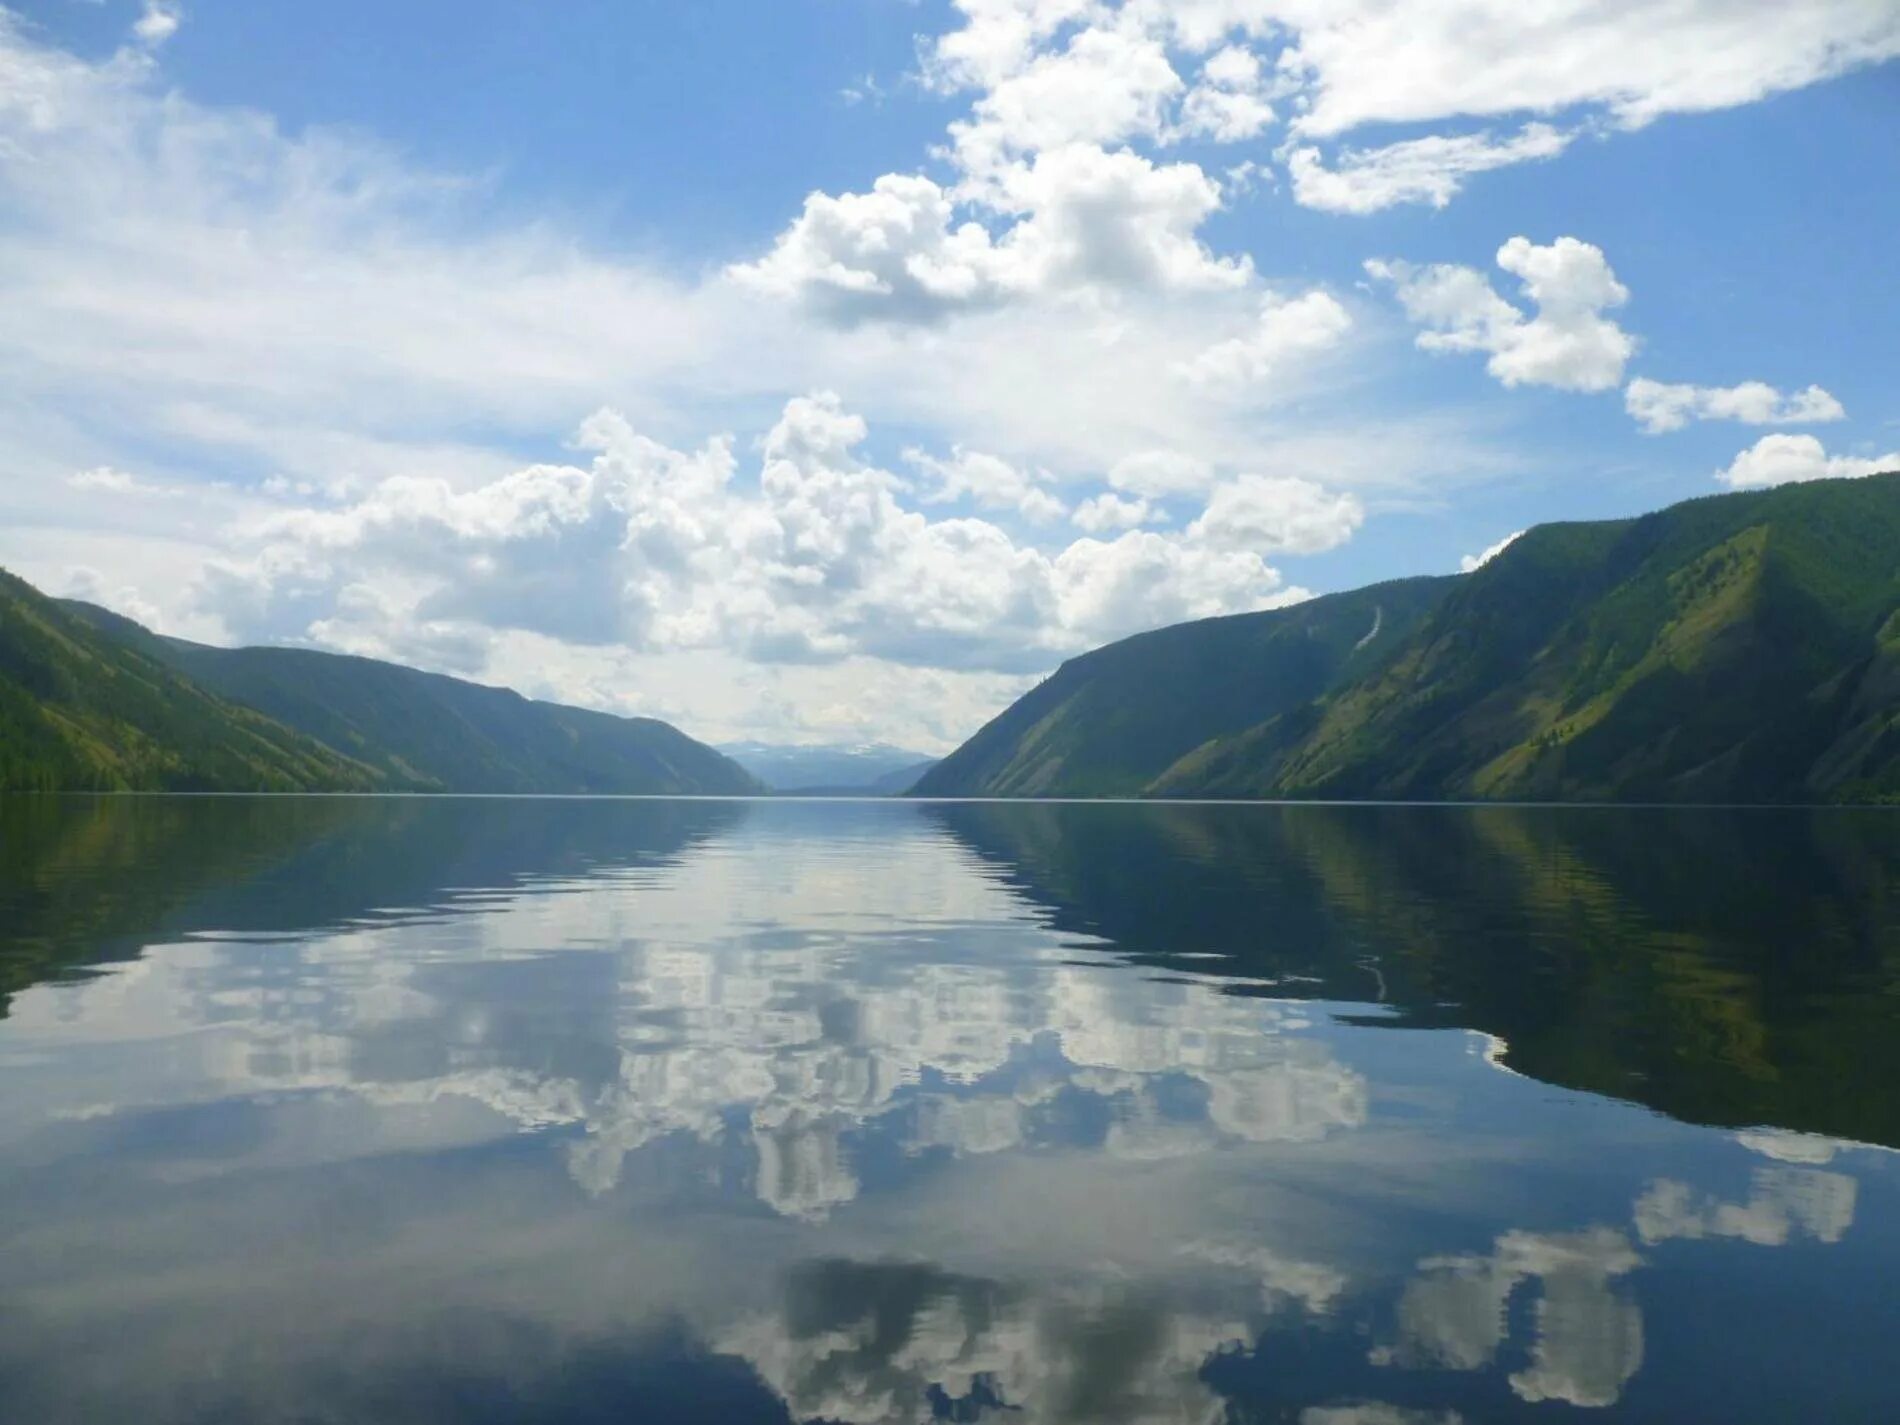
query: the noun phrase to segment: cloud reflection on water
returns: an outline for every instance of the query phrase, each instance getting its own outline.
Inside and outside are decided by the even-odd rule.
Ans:
[[[1859,1155],[1826,1172],[1808,1138],[1707,1133],[1493,1071],[1465,1034],[1340,1024],[1327,1004],[1262,998],[1241,981],[1129,967],[1114,942],[1068,929],[934,820],[892,807],[837,811],[760,808],[638,864],[606,862],[479,885],[416,913],[160,942],[111,974],[20,993],[0,1034],[15,1089],[0,1102],[0,1164],[18,1171],[0,1204],[31,1229],[0,1245],[0,1268],[20,1285],[0,1378],[45,1379],[95,1321],[116,1322],[126,1375],[81,1389],[105,1419],[145,1377],[243,1341],[225,1384],[261,1420],[284,1390],[334,1368],[457,1371],[413,1329],[451,1302],[462,1320],[594,1347],[679,1330],[711,1357],[741,1360],[793,1415],[873,1425],[930,1418],[1154,1422],[1221,1420],[1241,1376],[1330,1339],[1355,1358],[1286,1403],[1316,1425],[1487,1419],[1542,1400],[1609,1410],[1655,1361],[1646,1345],[1642,1285],[1664,1251],[1843,1243],[1856,1215]],[[1562,1209],[1534,1206],[1513,1182],[1587,1183],[1597,1157],[1620,1165]],[[1704,1176],[1746,1151],[1773,1156],[1738,1200]],[[530,1397],[567,1365],[551,1343],[509,1369]]]

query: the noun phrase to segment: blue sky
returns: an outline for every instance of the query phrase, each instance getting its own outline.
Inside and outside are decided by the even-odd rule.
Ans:
[[[1416,0],[1391,17],[1367,0],[792,0],[771,4],[260,4],[35,0],[0,28],[0,289],[14,318],[0,334],[0,562],[52,590],[98,597],[188,637],[306,644],[388,656],[595,706],[667,716],[698,736],[952,744],[1064,656],[1138,628],[1416,573],[1449,571],[1535,521],[1635,513],[1688,496],[1900,464],[1892,239],[1900,219],[1900,5],[1891,0],[1589,4]]]

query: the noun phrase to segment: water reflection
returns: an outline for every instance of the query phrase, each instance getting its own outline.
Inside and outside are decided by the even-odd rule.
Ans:
[[[0,803],[11,1013],[0,1029],[0,1416],[29,1419],[628,1420],[1432,1421],[1510,1419],[1553,1402],[1631,1418],[1778,1419],[1789,1401],[1861,1419],[1887,1396],[1869,1340],[1900,1252],[1893,1157],[1824,1130],[1884,1121],[1885,1106],[1700,1129],[1561,1085],[1658,1084],[1648,1101],[1809,1105],[1818,1017],[1893,964],[1876,881],[1893,849],[1870,832],[1791,822],[1789,860],[1828,862],[1805,900],[1823,965],[1784,966],[1764,933],[1687,945],[1694,913],[1626,889],[1599,833],[1518,813],[1443,812],[1423,831],[1369,811],[583,802],[157,801]],[[1765,1025],[1747,1062],[1691,1047],[1679,1075],[1654,1077],[1648,1039],[1580,1048],[1606,1025],[1732,1023],[1728,995]],[[1758,833],[1679,824],[1649,858],[1735,852]],[[1878,996],[1834,1027],[1850,1036],[1882,1023]],[[1796,1008],[1764,1002],[1771,976],[1799,981]],[[1882,1098],[1880,1083],[1845,1075],[1832,1096]],[[1681,985],[1688,1010],[1644,1004],[1659,984]]]
[[[1550,1081],[1634,1099],[1696,1121],[1744,1126],[1767,1123],[1900,1147],[1900,1098],[1866,1087],[1900,1075],[1900,811],[1545,808],[1092,806],[961,804],[930,810],[1065,927],[1103,936],[1124,953],[1153,964],[1209,967],[1262,982],[1274,993],[1389,1003],[1403,1025],[1465,1024],[1500,1036],[1509,1066]]]
[[[1763,1246],[1783,1246],[1794,1236],[1805,1235],[1825,1244],[1841,1242],[1854,1217],[1857,1189],[1856,1179],[1840,1173],[1780,1167],[1755,1169],[1751,1175],[1749,1196],[1745,1202],[1725,1202],[1674,1179],[1653,1181],[1635,1206],[1635,1224],[1643,1242],[1652,1244],[1674,1238],[1732,1237]]]
[[[1398,1306],[1399,1345],[1373,1354],[1379,1365],[1430,1365],[1471,1372],[1492,1364],[1507,1339],[1506,1308],[1514,1294],[1534,1283],[1535,1299],[1529,1365],[1509,1376],[1510,1388],[1526,1402],[1554,1399],[1582,1406],[1612,1405],[1643,1360],[1643,1323],[1637,1304],[1615,1288],[1615,1282],[1643,1263],[1622,1230],[1597,1227],[1563,1234],[1504,1233],[1488,1254],[1426,1259],[1417,1277],[1406,1286]]]
[[[930,1265],[820,1260],[799,1265],[782,1282],[779,1308],[748,1318],[727,1332],[720,1344],[751,1361],[797,1417],[875,1425],[919,1419],[923,1407],[950,1418],[1008,1414],[1033,1420],[1123,1422],[1219,1419],[1218,1402],[1197,1377],[1209,1354],[1239,1347],[1248,1333],[1245,1320],[1202,1316],[1149,1293],[1107,1283],[1036,1295],[994,1280],[957,1276]]]

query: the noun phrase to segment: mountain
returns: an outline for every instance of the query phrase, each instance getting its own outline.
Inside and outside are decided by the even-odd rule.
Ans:
[[[919,780],[914,793],[925,796],[1135,796],[1147,794],[1155,777],[1208,743],[1240,734],[1263,720],[1302,707],[1382,660],[1417,628],[1457,582],[1449,577],[1405,580],[1311,600],[1283,610],[1198,621],[1144,633],[1068,661]]]
[[[1765,802],[1900,800],[1900,473],[1701,498],[1637,519],[1537,526],[1473,574],[1358,590],[1279,611],[1159,629],[1071,661],[921,779],[918,794]],[[1342,652],[1340,626],[1366,622],[1376,607],[1378,629]]]
[[[775,792],[821,794],[898,795],[908,790],[934,761],[926,754],[881,743],[796,745],[745,741],[722,744],[720,749]]]
[[[760,785],[734,762],[660,720],[622,717],[528,699],[511,690],[485,686],[371,659],[294,648],[220,648],[157,635],[131,620],[89,604],[65,600],[60,611],[132,656],[166,667],[177,677],[232,704],[241,704],[343,756],[378,789],[406,791],[743,795],[759,792]]]
[[[93,624],[0,570],[0,790],[216,790],[220,791],[367,790],[380,784],[376,770],[249,707],[208,691],[145,650],[102,634]]]

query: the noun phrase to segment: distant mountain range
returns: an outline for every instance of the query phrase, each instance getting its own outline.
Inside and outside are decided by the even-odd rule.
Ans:
[[[285,648],[224,649],[163,637],[124,617],[88,604],[50,599],[17,578],[0,571],[0,789],[84,790],[355,791],[744,794],[763,790],[739,765],[660,720],[619,717],[528,699],[516,693],[364,658]]]
[[[723,744],[718,748],[775,792],[814,795],[900,795],[908,791],[936,761],[927,754],[882,743],[797,745],[746,741]]]
[[[1275,611],[1192,623],[1138,635],[1068,662],[925,775],[914,790],[921,796],[1124,796],[1764,802],[1900,800],[1900,473],[1697,499],[1639,519],[1537,526],[1472,574],[1388,583]]]

